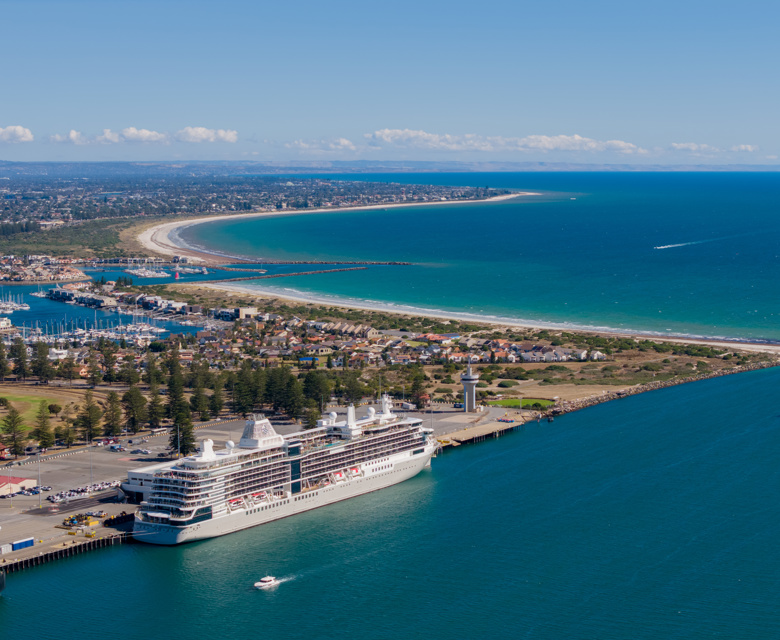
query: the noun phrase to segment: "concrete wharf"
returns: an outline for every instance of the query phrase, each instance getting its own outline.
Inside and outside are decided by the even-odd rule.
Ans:
[[[516,431],[524,426],[526,419],[521,416],[517,416],[513,422],[490,422],[483,425],[476,425],[439,437],[438,440],[443,448],[457,447],[463,444],[469,444],[481,442],[488,439],[497,438],[508,433]]]

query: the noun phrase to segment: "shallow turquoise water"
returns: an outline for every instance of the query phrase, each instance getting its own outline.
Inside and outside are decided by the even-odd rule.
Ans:
[[[118,639],[187,637],[398,638],[595,638],[604,639],[685,638],[776,639],[780,590],[780,511],[777,507],[780,473],[776,459],[780,444],[780,414],[774,401],[780,380],[780,370],[765,370],[676,387],[620,400],[538,425],[496,440],[449,452],[433,460],[432,469],[393,488],[226,537],[175,548],[129,545],[59,562],[11,576],[0,602],[0,628],[5,638],[73,638],[87,632]],[[257,578],[270,573],[286,580],[274,592],[257,592],[250,587]]]
[[[365,212],[350,211],[204,224],[186,229],[181,235],[188,242],[226,252],[260,258],[291,259],[412,261],[413,267],[375,267],[362,271],[259,281],[264,288],[423,308],[507,317],[519,320],[682,334],[780,340],[780,175],[773,173],[647,173],[513,174],[440,174],[360,176],[364,179],[482,185],[538,191],[545,195],[501,203],[407,208]]]

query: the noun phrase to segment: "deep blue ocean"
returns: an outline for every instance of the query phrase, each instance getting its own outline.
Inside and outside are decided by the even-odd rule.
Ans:
[[[279,259],[412,261],[413,266],[373,267],[366,270],[257,282],[262,288],[361,302],[510,318],[520,321],[704,336],[780,340],[780,173],[470,173],[466,174],[409,174],[347,175],[343,179],[483,186],[538,192],[542,194],[500,203],[447,205],[366,211],[345,211],[210,223],[187,228],[180,234],[188,243],[235,255]]]
[[[448,452],[433,460],[431,469],[395,487],[229,536],[174,548],[131,545],[103,550],[12,575],[0,600],[0,636],[9,639],[57,640],[92,635],[119,640],[183,638],[371,638],[384,640],[474,638],[518,639],[659,640],[684,639],[775,640],[780,632],[780,511],[777,498],[780,491],[780,413],[776,401],[780,370],[772,369],[694,383],[619,400],[541,424],[532,423],[502,438]],[[274,592],[253,591],[252,583],[267,573],[285,579]]]

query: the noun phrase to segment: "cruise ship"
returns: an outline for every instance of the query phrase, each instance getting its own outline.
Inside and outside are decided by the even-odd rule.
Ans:
[[[284,436],[277,433],[267,419],[255,415],[247,421],[238,446],[229,440],[224,450],[216,450],[211,439],[201,440],[199,454],[128,472],[128,481],[121,486],[125,492],[142,499],[134,520],[133,537],[140,541],[153,544],[172,545],[215,537],[262,524],[390,486],[411,478],[428,465],[439,445],[419,418],[397,416],[393,413],[390,399],[384,395],[379,414],[370,406],[366,416],[357,419],[355,407],[349,406],[345,420],[338,421],[335,412],[318,421],[316,428]]]

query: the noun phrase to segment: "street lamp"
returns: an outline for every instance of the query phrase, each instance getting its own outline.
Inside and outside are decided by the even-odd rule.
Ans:
[[[42,506],[42,502],[41,477],[41,470],[40,466],[41,460],[41,451],[39,447],[37,455],[38,457],[38,484],[39,506],[39,510]]]

